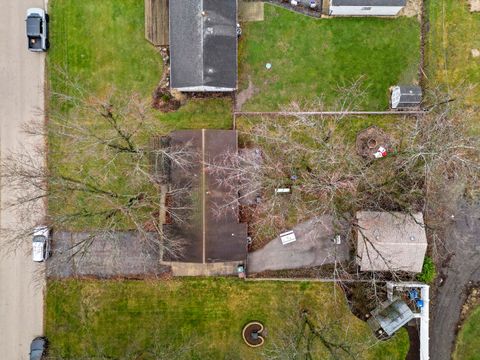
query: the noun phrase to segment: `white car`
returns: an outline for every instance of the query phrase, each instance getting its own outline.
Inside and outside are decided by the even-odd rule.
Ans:
[[[48,26],[49,18],[43,9],[37,8],[31,8],[27,10],[26,19],[26,30],[28,41],[28,49],[31,51],[38,52],[47,51],[49,46],[48,37]]]
[[[32,257],[34,262],[40,262],[44,261],[48,259],[50,255],[50,229],[46,226],[39,226],[34,229],[32,245],[33,245]]]

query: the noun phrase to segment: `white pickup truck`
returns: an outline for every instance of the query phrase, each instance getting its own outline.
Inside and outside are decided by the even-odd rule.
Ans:
[[[48,35],[48,26],[49,18],[43,9],[37,8],[31,8],[27,10],[26,21],[26,30],[28,41],[28,49],[31,51],[38,52],[47,51],[49,46]]]

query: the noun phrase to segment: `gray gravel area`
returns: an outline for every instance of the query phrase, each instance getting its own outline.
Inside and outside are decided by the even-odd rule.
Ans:
[[[314,267],[339,262],[350,261],[350,250],[349,246],[345,240],[348,233],[348,227],[343,224],[335,223],[331,216],[321,216],[298,225],[293,229],[297,240],[284,246],[279,238],[273,239],[264,247],[249,254],[247,269],[249,273],[255,273],[270,270],[281,270]],[[336,234],[341,234],[342,242],[338,245],[334,244],[332,240]]]
[[[48,277],[60,278],[90,276],[102,278],[118,277],[139,278],[157,276],[168,271],[168,267],[160,265],[159,245],[154,242],[153,234],[148,240],[133,231],[131,232],[96,233],[80,232],[54,232],[52,240],[52,256],[47,262],[47,273]],[[75,246],[75,244],[84,244],[82,245]]]
[[[430,354],[432,359],[439,360],[450,360],[454,346],[457,328],[460,318],[460,313],[467,296],[466,291],[470,283],[480,282],[480,204],[471,205],[463,204],[457,211],[453,219],[447,220],[450,222],[446,236],[447,246],[452,254],[451,260],[446,268],[440,270],[443,281],[437,291],[431,312]]]

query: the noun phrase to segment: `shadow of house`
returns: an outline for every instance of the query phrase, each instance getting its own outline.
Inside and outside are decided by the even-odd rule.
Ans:
[[[179,148],[185,146],[198,155],[191,166],[185,167],[172,162],[170,166],[170,180],[171,192],[181,189],[188,189],[173,197],[169,206],[182,210],[171,218],[170,224],[164,225],[165,238],[173,239],[182,244],[183,249],[178,256],[172,256],[167,253],[163,254],[163,260],[167,262],[178,262],[202,264],[228,262],[243,262],[246,257],[247,233],[247,225],[239,222],[239,214],[238,201],[231,201],[238,198],[238,191],[222,184],[219,173],[208,171],[207,164],[211,163],[217,156],[226,156],[238,152],[237,132],[230,130],[186,130],[172,132],[170,136],[170,146]]]

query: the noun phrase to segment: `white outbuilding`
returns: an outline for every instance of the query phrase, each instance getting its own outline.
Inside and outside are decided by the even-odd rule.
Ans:
[[[406,0],[330,0],[329,15],[334,16],[396,16],[399,12],[406,4]]]

